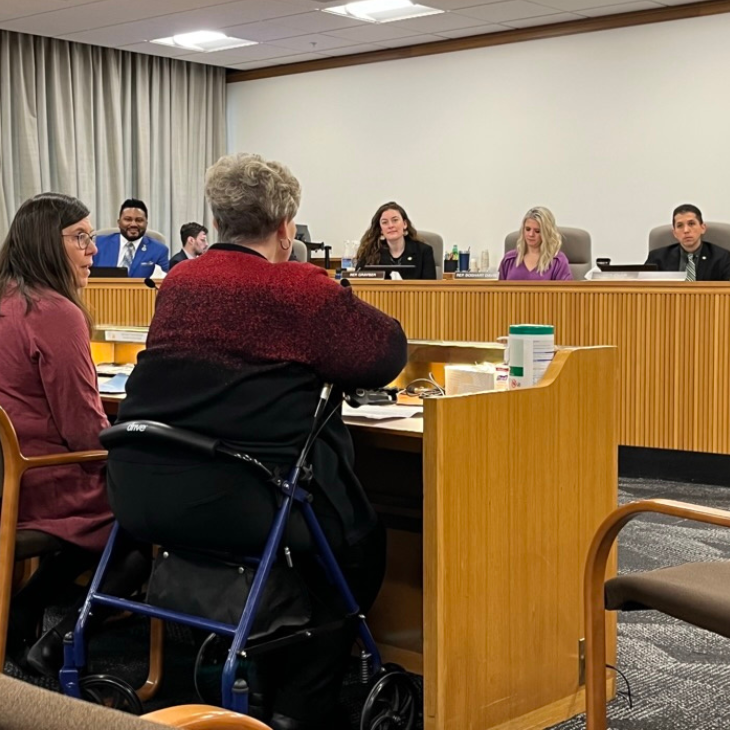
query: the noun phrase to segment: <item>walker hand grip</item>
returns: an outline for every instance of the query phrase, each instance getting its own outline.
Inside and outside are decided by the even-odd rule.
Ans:
[[[140,420],[117,424],[101,432],[100,441],[106,449],[122,446],[147,445],[153,441],[158,443],[185,448],[205,455],[211,458],[215,457],[220,440],[153,421]]]

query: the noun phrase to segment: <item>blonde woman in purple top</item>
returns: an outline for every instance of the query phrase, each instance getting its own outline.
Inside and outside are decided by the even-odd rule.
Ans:
[[[543,207],[534,207],[525,214],[515,250],[506,253],[499,267],[499,280],[573,280],[567,257],[560,251],[562,239],[551,211]]]

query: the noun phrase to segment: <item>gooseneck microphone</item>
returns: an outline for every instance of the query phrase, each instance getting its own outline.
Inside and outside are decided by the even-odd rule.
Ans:
[[[159,292],[159,288],[156,282],[152,279],[148,277],[144,279],[144,284],[148,287],[155,290],[155,296],[157,296]]]

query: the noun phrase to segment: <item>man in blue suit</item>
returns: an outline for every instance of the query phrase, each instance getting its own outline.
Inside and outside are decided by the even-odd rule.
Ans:
[[[93,258],[92,266],[126,267],[130,278],[147,278],[151,276],[156,264],[166,273],[169,269],[169,252],[167,247],[162,243],[145,235],[147,228],[148,211],[144,202],[136,199],[128,199],[121,206],[118,222],[119,233],[96,237],[98,252]]]

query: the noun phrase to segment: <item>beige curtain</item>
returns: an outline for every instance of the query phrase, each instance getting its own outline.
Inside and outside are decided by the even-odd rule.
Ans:
[[[204,172],[226,149],[226,96],[225,69],[10,32],[0,30],[0,234],[0,243],[19,204],[32,195],[49,190],[76,195],[90,207],[95,228],[114,227],[121,201],[129,197],[141,198],[149,206],[149,227],[165,234],[173,252],[180,249],[179,228],[184,222],[197,221],[211,228],[210,214],[204,201]]]

